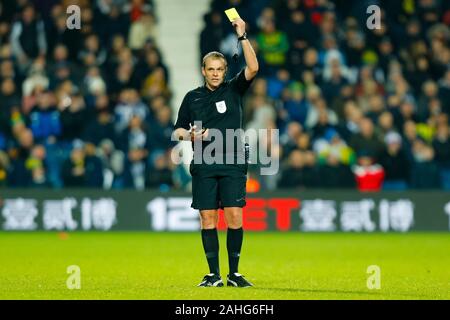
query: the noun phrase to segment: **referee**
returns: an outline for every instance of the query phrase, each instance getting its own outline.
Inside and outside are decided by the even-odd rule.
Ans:
[[[193,196],[192,207],[200,211],[201,229],[202,242],[210,272],[206,275],[198,286],[203,287],[222,287],[223,283],[220,275],[219,264],[219,245],[217,229],[218,217],[218,209],[223,208],[227,226],[227,246],[229,265],[229,273],[227,277],[227,286],[242,287],[249,287],[253,285],[238,272],[238,265],[243,239],[242,216],[242,209],[245,205],[247,170],[247,161],[237,161],[243,153],[242,139],[237,138],[230,152],[230,142],[225,139],[227,129],[237,130],[242,128],[242,97],[249,87],[259,68],[257,58],[245,31],[245,22],[239,18],[232,22],[243,50],[246,66],[232,80],[224,81],[227,70],[227,62],[223,54],[215,51],[208,53],[203,57],[202,72],[205,81],[204,85],[188,92],[185,96],[179,110],[174,133],[175,139],[192,141],[194,152],[194,159],[190,165],[190,172],[192,176],[192,192]],[[204,159],[199,163],[195,160],[198,144],[204,149],[213,140],[209,135],[209,128],[218,130],[222,135],[224,143],[223,154],[215,153],[214,158],[223,157],[223,161],[206,165]],[[197,128],[193,123],[201,121],[203,128]],[[233,161],[229,162],[230,156]]]

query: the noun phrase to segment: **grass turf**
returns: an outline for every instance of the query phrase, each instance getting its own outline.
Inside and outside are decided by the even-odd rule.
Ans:
[[[450,299],[450,238],[447,233],[373,234],[245,233],[240,270],[256,286],[252,288],[200,288],[196,287],[207,270],[199,233],[85,233],[77,232],[68,234],[49,232],[27,233],[11,233],[1,232],[0,237],[0,299]],[[81,269],[81,290],[69,290],[66,285],[68,265],[78,265]],[[381,269],[381,290],[369,290],[366,285],[369,276],[366,272],[368,265],[378,265]],[[222,276],[224,279],[228,270],[225,241],[225,233],[220,233],[221,249],[220,253]]]

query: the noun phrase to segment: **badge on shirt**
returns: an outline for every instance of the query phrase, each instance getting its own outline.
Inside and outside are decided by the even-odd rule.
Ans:
[[[225,113],[227,109],[226,105],[224,100],[221,101],[217,102],[216,103],[216,107],[218,112],[221,113]]]

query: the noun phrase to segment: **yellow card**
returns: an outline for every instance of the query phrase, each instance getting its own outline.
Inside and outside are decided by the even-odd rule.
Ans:
[[[232,22],[237,19],[240,18],[240,17],[236,9],[234,8],[230,8],[232,9],[225,10],[225,13],[230,21],[231,22]]]

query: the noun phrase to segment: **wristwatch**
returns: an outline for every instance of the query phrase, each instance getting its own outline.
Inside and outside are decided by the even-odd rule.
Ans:
[[[245,31],[244,34],[242,36],[238,37],[238,41],[247,40],[247,34]]]

